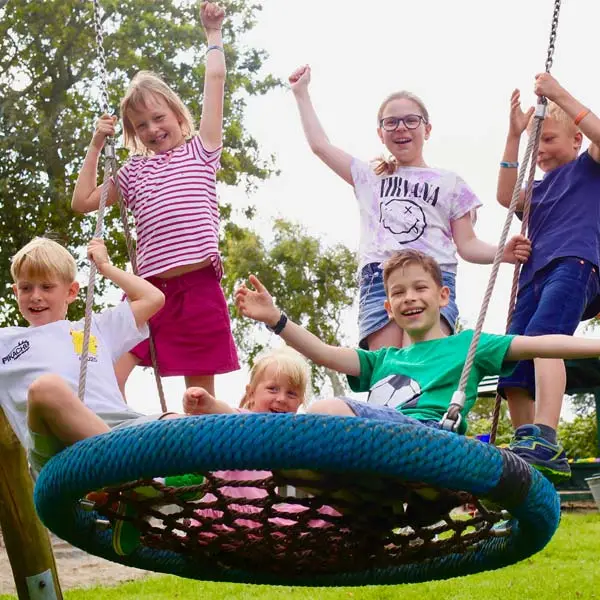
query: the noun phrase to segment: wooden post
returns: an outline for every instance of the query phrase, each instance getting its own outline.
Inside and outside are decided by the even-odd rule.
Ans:
[[[0,523],[17,590],[19,600],[62,600],[62,595],[56,570],[56,566],[48,533],[37,517],[33,502],[33,487],[24,450],[14,433],[2,409],[0,407]]]

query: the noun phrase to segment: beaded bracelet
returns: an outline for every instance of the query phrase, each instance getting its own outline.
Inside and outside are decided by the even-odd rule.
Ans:
[[[518,162],[502,161],[500,163],[500,167],[503,168],[518,168],[519,164]]]

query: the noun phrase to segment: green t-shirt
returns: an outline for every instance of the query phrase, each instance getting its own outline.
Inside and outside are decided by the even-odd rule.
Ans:
[[[388,347],[373,351],[357,350],[360,362],[360,377],[348,376],[349,385],[354,392],[369,392],[369,403],[388,406],[419,420],[440,420],[448,409],[453,393],[457,390],[464,363],[473,334],[472,329],[452,336],[418,343],[402,348]],[[466,389],[466,403],[462,412],[463,420],[459,432],[464,433],[467,428],[465,418],[476,401],[478,384],[485,375],[507,375],[511,373],[516,363],[505,363],[504,359],[514,336],[486,334],[482,332]]]

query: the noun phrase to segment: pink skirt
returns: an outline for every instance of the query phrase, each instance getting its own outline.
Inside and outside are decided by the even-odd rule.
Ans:
[[[165,306],[149,321],[155,345],[159,372],[163,376],[202,376],[226,373],[239,369],[237,353],[231,330],[228,308],[222,289],[212,266],[207,267],[171,278],[148,277],[147,280],[161,290],[165,295]],[[142,366],[151,366],[149,341],[145,340],[132,349],[131,353],[139,359]]]

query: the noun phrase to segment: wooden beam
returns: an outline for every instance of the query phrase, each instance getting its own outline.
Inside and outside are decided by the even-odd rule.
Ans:
[[[14,433],[2,409],[0,407],[0,523],[17,590],[19,600],[62,600],[62,595],[57,574],[55,561],[48,533],[37,517],[33,502],[33,483],[29,474],[28,464],[24,450]]]

